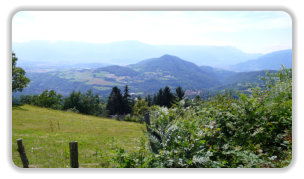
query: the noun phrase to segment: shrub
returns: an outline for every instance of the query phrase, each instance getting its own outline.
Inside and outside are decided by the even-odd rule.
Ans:
[[[292,139],[292,70],[284,68],[276,74],[269,74],[265,79],[266,86],[262,89],[258,87],[254,88],[250,88],[250,93],[246,95],[242,93],[238,93],[238,98],[234,98],[228,93],[222,95],[218,95],[209,101],[197,101],[192,105],[188,106],[182,101],[169,109],[155,106],[149,110],[151,125],[147,125],[147,133],[150,143],[150,147],[143,146],[141,150],[146,152],[145,158],[138,160],[141,156],[135,153],[129,154],[122,150],[116,155],[123,156],[119,161],[122,167],[248,167],[283,167],[289,164],[291,159]]]

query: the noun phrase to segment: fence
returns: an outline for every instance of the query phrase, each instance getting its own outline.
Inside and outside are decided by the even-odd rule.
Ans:
[[[78,143],[77,141],[73,141],[69,143],[70,159],[70,164],[71,168],[79,168],[78,155]],[[20,156],[23,166],[23,168],[29,168],[29,163],[28,159],[26,155],[25,149],[22,142],[22,139],[17,139],[17,143],[18,147],[17,151],[19,152]],[[150,131],[150,128],[149,128],[151,124],[150,121],[150,117],[148,112],[146,112],[144,116],[145,124],[146,122],[147,131]],[[153,135],[157,135],[156,134],[155,134],[152,132]],[[159,136],[155,136],[157,137]],[[153,147],[152,148],[153,150]]]
[[[73,141],[69,143],[70,155],[70,164],[71,168],[79,168],[78,157],[78,143],[77,141]],[[20,156],[23,166],[23,168],[29,168],[29,163],[28,159],[26,155],[25,149],[22,142],[22,139],[17,139],[17,143],[18,147],[17,151],[19,152]]]

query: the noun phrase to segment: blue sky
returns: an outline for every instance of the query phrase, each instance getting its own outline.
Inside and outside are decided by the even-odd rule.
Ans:
[[[277,50],[288,49],[292,48],[292,22],[291,18],[286,12],[280,11],[22,11],[15,14],[12,21],[12,42],[24,42],[32,40],[48,40],[53,42],[58,40],[69,41],[80,41],[96,43],[106,43],[115,41],[136,40],[150,44],[169,44],[202,45],[233,46],[248,53],[266,53]]]

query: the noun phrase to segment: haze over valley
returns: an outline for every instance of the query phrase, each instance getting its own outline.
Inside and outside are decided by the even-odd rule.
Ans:
[[[174,88],[181,86],[188,91],[188,94],[199,94],[205,90],[218,90],[226,88],[239,88],[249,83],[254,83],[261,82],[259,79],[261,75],[265,75],[265,70],[279,70],[282,65],[289,68],[292,66],[292,50],[283,50],[266,54],[247,54],[235,48],[227,46],[177,46],[171,45],[163,46],[149,45],[135,41],[118,42],[107,44],[75,43],[69,42],[60,42],[35,41],[31,42],[13,44],[14,51],[19,55],[20,65],[27,71],[27,75],[31,80],[29,87],[24,89],[22,94],[39,94],[45,89],[55,89],[59,94],[67,95],[74,90],[86,91],[90,89],[99,94],[105,96],[109,94],[113,86],[117,86],[121,88],[127,84],[130,88],[132,94],[141,95],[154,94],[160,88],[167,86]]]

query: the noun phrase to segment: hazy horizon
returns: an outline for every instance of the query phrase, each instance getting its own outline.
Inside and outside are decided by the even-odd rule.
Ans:
[[[82,42],[104,44],[125,41],[138,41],[146,44],[155,45],[172,45],[229,46],[234,47],[246,53],[259,53],[263,54],[275,51],[292,48],[292,21],[290,17],[286,12],[280,11],[20,11],[15,14],[12,21],[12,43],[27,42],[35,40],[46,40],[52,42],[64,41],[73,42]]]

